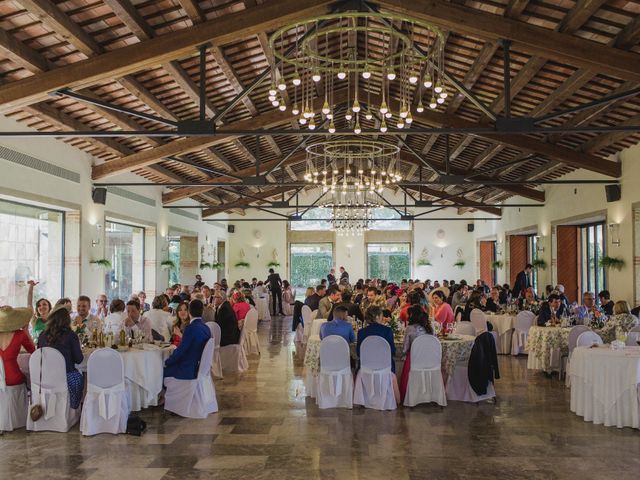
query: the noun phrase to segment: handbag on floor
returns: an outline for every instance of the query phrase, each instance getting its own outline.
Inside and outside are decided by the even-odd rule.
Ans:
[[[141,436],[146,430],[147,426],[146,422],[136,415],[131,414],[127,421],[126,434],[137,436]]]

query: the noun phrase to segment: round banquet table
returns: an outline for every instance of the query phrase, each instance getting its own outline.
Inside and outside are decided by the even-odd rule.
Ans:
[[[161,348],[155,345],[148,344],[143,347],[137,346],[125,351],[118,351],[122,357],[124,366],[125,384],[132,411],[138,411],[144,408],[157,405],[158,396],[163,386],[163,372],[164,362],[175,348],[172,346]],[[18,362],[20,368],[27,376],[29,371],[29,353],[19,354]],[[84,359],[82,363],[77,365],[78,371],[86,372],[88,359],[95,349],[83,349]]]
[[[500,314],[494,314],[486,313],[486,318],[493,326],[495,331],[498,335],[498,341],[496,345],[498,355],[499,354],[510,354],[511,352],[513,330],[515,326],[516,315]]]
[[[265,296],[260,296],[255,298],[254,300],[256,304],[256,308],[258,312],[258,320],[262,320],[267,321],[271,319],[269,308],[269,295]]]
[[[530,328],[527,340],[527,349],[528,355],[527,368],[533,370],[541,370],[546,372],[561,371],[562,356],[568,355],[568,338],[571,328],[559,327],[548,327],[534,326]]]
[[[467,363],[469,359],[475,340],[475,336],[465,335],[455,335],[450,338],[439,338],[442,348],[442,370],[444,378],[448,378],[454,371],[456,363]],[[319,336],[315,335],[309,338],[306,349],[304,363],[306,373],[305,380],[307,395],[314,397],[315,395],[317,380],[320,370],[320,340]],[[403,339],[397,336],[395,340],[396,354],[396,375],[401,376],[403,360],[401,360],[403,348]],[[356,348],[356,344],[350,344],[351,355],[353,359],[357,359]]]
[[[602,345],[596,348],[578,347],[572,351],[569,373],[571,380],[571,396],[570,409],[586,421],[609,426],[640,428],[640,347],[628,346],[621,350],[611,350],[609,345]]]

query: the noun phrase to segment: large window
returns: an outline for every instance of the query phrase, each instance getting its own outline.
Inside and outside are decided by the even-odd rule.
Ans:
[[[133,293],[143,289],[144,283],[144,228],[113,222],[107,221],[105,227],[105,258],[111,261],[112,266],[111,270],[105,273],[105,290],[109,299],[119,298],[125,300]]]
[[[176,268],[169,271],[169,285],[173,285],[179,283],[180,275],[180,236],[170,236],[168,239],[168,259],[174,263]]]
[[[331,243],[314,243],[298,244],[292,243],[290,246],[290,275],[292,284],[296,289],[298,297],[303,293],[306,287],[316,287],[320,282],[329,272],[333,264],[333,248]]]
[[[331,222],[325,220],[331,218],[331,210],[323,208],[310,208],[302,217],[303,221],[290,221],[290,229],[296,231],[329,231],[332,227]]]
[[[372,211],[372,216],[375,220],[371,222],[370,227],[371,230],[411,230],[411,221],[407,220],[400,220],[401,216],[396,210],[386,207],[377,208]]]
[[[581,252],[580,263],[581,293],[588,291],[593,292],[597,295],[599,291],[606,289],[606,279],[603,268],[600,265],[600,260],[606,252],[605,222],[596,223],[580,226],[580,232]]]
[[[332,212],[330,208],[325,208],[319,207],[310,209],[303,215],[303,221],[294,221],[290,222],[290,229],[297,231],[328,231],[332,230],[332,222],[327,220],[332,218]],[[411,230],[411,221],[400,220],[400,215],[397,211],[387,207],[373,208],[371,214],[373,219],[368,226],[372,230]]]
[[[537,250],[539,237],[535,234],[527,235],[527,254],[528,256],[527,263],[532,264],[537,257],[538,253]],[[537,268],[534,268],[531,275],[532,286],[534,291],[538,293],[538,272]]]
[[[409,243],[367,243],[367,269],[369,278],[378,278],[398,283],[403,279],[408,279],[411,275],[411,255]]]
[[[0,200],[0,305],[26,306],[27,281],[31,279],[39,282],[35,289],[34,300],[45,297],[55,301],[62,296],[63,288],[64,230],[64,213],[58,211]]]

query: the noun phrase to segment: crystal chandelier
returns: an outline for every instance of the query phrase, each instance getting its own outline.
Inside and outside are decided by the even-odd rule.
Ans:
[[[320,205],[320,208],[329,212],[331,228],[339,236],[358,236],[369,230],[371,222],[375,219],[374,214],[375,209],[382,208],[379,196],[374,192],[357,190],[353,185],[344,190],[341,189],[331,192],[330,197]]]
[[[381,194],[385,188],[394,185],[403,179],[402,175],[397,171],[399,146],[377,140],[351,139],[338,139],[313,144],[306,147],[307,157],[306,168],[304,178],[307,183],[322,186],[323,193],[341,191],[368,192]]]
[[[272,72],[268,98],[274,107],[286,112],[285,90],[292,104],[291,110],[301,124],[313,131],[323,118],[329,121],[328,132],[336,132],[336,115],[343,115],[348,127],[358,134],[362,131],[360,117],[370,120],[375,116],[380,119],[379,129],[384,134],[390,124],[400,129],[410,126],[413,121],[412,108],[417,112],[424,111],[423,97],[427,99],[428,106],[434,109],[449,96],[444,81],[444,34],[436,27],[423,21],[391,13],[363,12],[345,12],[315,17],[301,22],[283,26],[270,37],[270,46],[279,62]],[[335,91],[344,89],[347,93],[347,107],[345,113],[336,111]],[[370,98],[372,91],[381,94],[380,105],[372,105]],[[393,112],[389,105],[391,96],[400,100],[398,111]],[[315,96],[325,99],[320,111],[314,111]],[[420,38],[420,43],[428,45],[428,50],[416,48],[416,37]]]

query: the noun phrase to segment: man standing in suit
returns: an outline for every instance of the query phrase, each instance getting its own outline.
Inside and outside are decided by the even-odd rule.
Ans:
[[[267,281],[268,282],[272,297],[272,309],[273,315],[284,315],[282,308],[282,281],[278,273],[275,273],[274,269],[270,267],[269,271],[269,275]]]
[[[515,283],[512,292],[512,298],[518,298],[527,288],[531,287],[530,275],[532,271],[533,267],[531,264],[527,264],[523,271],[519,272],[516,277]]]
[[[165,362],[164,377],[172,377],[177,379],[190,380],[197,378],[198,370],[203,351],[207,342],[211,337],[211,333],[209,328],[202,320],[202,316],[204,309],[204,305],[202,301],[198,300],[192,300],[189,305],[189,312],[191,317],[191,321],[185,329],[179,346]]]

